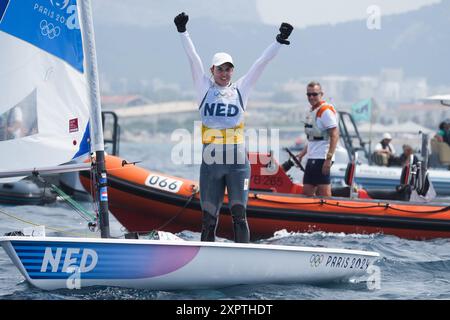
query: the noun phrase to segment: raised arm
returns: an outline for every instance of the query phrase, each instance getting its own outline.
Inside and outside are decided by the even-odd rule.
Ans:
[[[183,47],[185,51],[189,61],[190,65],[195,88],[197,92],[197,98],[199,102],[200,102],[209,86],[209,82],[208,78],[205,74],[203,66],[201,59],[197,53],[193,43],[186,29],[186,25],[189,19],[188,15],[183,12],[174,18],[174,22],[180,35]]]
[[[267,65],[277,54],[282,45],[282,44],[289,45],[290,41],[287,40],[293,29],[291,25],[287,23],[282,23],[279,29],[280,33],[276,37],[276,41],[271,44],[255,62],[246,74],[236,82],[241,92],[245,105],[248,98],[248,95],[251,90]]]

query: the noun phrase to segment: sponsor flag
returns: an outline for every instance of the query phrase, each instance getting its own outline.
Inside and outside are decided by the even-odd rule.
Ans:
[[[372,108],[372,100],[373,99],[369,98],[352,105],[351,109],[351,113],[353,118],[356,122],[370,121],[371,120]]]

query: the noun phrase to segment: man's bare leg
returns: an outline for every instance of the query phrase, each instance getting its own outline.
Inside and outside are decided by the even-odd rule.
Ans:
[[[317,187],[313,185],[308,184],[304,184],[303,187],[303,194],[307,196],[314,196],[316,195],[316,191]]]
[[[321,185],[318,185],[317,188],[317,195],[320,196],[330,197],[332,196],[331,191],[331,185],[329,184],[325,184]]]

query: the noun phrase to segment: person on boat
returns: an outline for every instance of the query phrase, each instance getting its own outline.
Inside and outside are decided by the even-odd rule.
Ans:
[[[446,120],[440,123],[439,127],[439,131],[436,133],[435,138],[437,141],[441,142],[445,142],[450,145],[450,119],[446,119]]]
[[[419,161],[418,157],[414,154],[414,151],[411,145],[406,144],[402,146],[403,152],[399,157],[398,160],[398,164],[402,166],[402,167],[409,163],[410,157],[412,154],[413,156],[413,162],[414,164],[418,162]]]
[[[336,111],[333,105],[323,100],[323,92],[320,83],[316,82],[310,82],[307,86],[307,96],[311,107],[306,117],[305,124],[305,131],[308,141],[305,147],[296,157],[301,161],[305,154],[308,158],[303,179],[303,191],[305,195],[310,196],[317,195],[331,197],[330,170],[334,160],[334,155],[339,139],[338,120]]]
[[[245,148],[244,137],[244,116],[250,92],[266,66],[277,54],[282,46],[291,44],[288,40],[293,28],[289,23],[282,23],[275,41],[268,47],[245,75],[236,82],[231,81],[235,65],[231,56],[224,52],[219,52],[214,55],[209,69],[206,73],[201,60],[185,27],[190,17],[183,12],[174,18],[174,22],[179,33],[183,47],[189,60],[197,96],[202,123],[202,133],[203,153],[200,171],[200,201],[203,215],[201,241],[215,241],[215,236],[219,214],[221,208],[226,186],[228,194],[229,205],[233,221],[234,235],[234,241],[244,243],[249,242],[250,236],[246,215],[250,174],[250,165]]]
[[[396,154],[396,150],[392,144],[392,136],[388,133],[384,133],[381,140],[375,147],[373,156],[376,164],[385,166],[389,166],[394,165],[398,163],[398,159],[395,154]]]

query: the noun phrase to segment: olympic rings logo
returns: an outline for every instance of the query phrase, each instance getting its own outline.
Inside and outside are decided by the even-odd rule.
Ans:
[[[60,27],[56,26],[55,27],[52,23],[48,23],[46,20],[42,20],[40,24],[41,34],[44,36],[48,37],[49,39],[53,39],[59,36],[61,32],[61,31]]]
[[[321,264],[324,259],[324,255],[322,254],[323,255],[316,254],[312,254],[310,258],[310,263],[311,267],[317,267]]]
[[[52,5],[53,6],[61,9],[62,10],[66,8],[69,4],[69,0],[57,1],[54,2],[54,0],[50,0],[50,1]]]
[[[233,93],[232,92],[224,91],[226,92],[215,91],[214,94],[215,97],[218,97],[219,96],[228,98],[233,96]]]

